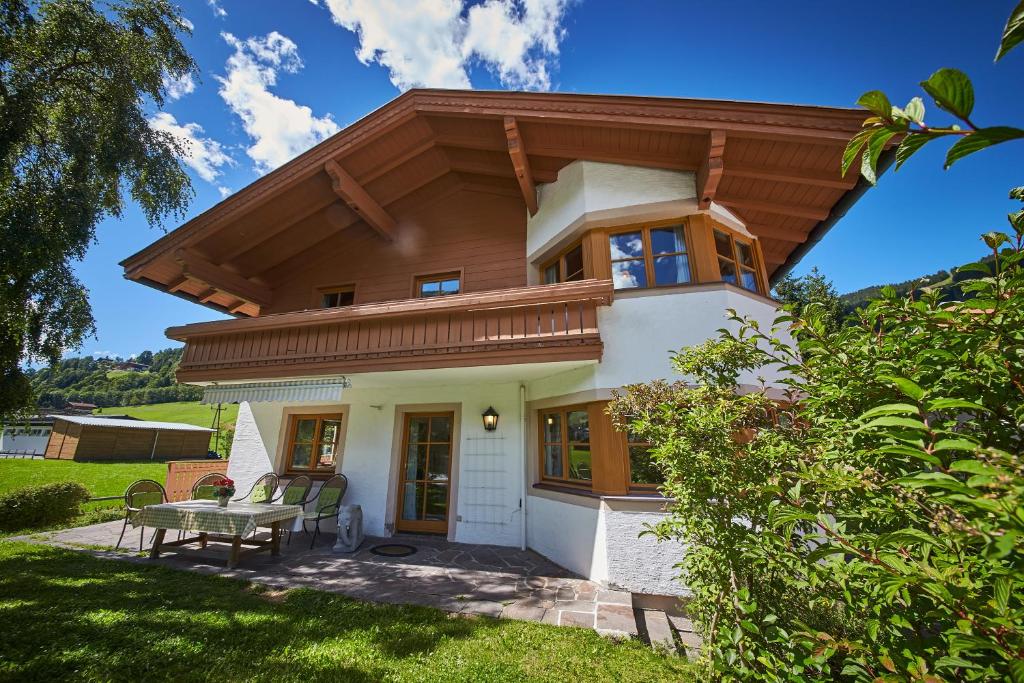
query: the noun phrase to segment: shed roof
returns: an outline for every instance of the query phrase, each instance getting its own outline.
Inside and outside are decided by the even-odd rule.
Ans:
[[[129,419],[115,419],[96,416],[51,415],[52,418],[82,425],[106,427],[114,427],[134,429],[144,429],[170,431],[194,431],[212,433],[213,429],[182,423],[137,420]]]

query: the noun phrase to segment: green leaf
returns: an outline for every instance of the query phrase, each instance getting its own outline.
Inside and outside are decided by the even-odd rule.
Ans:
[[[894,416],[884,416],[872,420],[856,430],[857,432],[874,427],[897,427],[923,431],[927,429],[924,423],[919,420]]]
[[[866,411],[858,418],[860,422],[879,415],[908,414],[918,415],[919,411],[919,407],[915,405],[903,403],[894,403],[877,406]]]
[[[889,141],[899,131],[893,130],[890,126],[885,128],[877,129],[868,140],[862,158],[861,173],[865,179],[873,185],[877,184],[877,163],[881,153]]]
[[[888,120],[892,114],[892,106],[887,96],[882,91],[874,90],[865,93],[857,100],[857,104],[867,109],[881,118]]]
[[[944,165],[945,170],[949,168],[958,160],[968,155],[996,144],[1024,137],[1024,130],[1007,126],[998,126],[994,127],[982,128],[964,136],[959,140],[948,150]]]
[[[1009,601],[1012,590],[1013,581],[1011,577],[1007,576],[1002,576],[996,579],[993,588],[993,593],[996,606],[1000,613],[1004,613],[1008,610]]]
[[[897,170],[916,152],[928,142],[940,136],[926,133],[909,132],[902,140],[895,153],[895,170]]]
[[[924,397],[925,392],[921,387],[911,380],[907,378],[883,375],[878,377],[880,380],[889,382],[895,384],[900,391],[910,398],[919,401]]]
[[[948,467],[952,471],[995,477],[1001,476],[1007,474],[1007,472],[999,468],[988,465],[978,460],[965,459],[954,462]]]
[[[963,438],[953,438],[949,439],[940,439],[932,448],[933,451],[974,451],[980,446],[976,442]]]
[[[939,472],[922,472],[910,476],[902,477],[891,482],[913,489],[924,488],[935,488],[953,491],[969,496],[978,495],[974,491],[955,478],[947,474]]]
[[[990,412],[987,408],[977,403],[961,399],[941,398],[930,401],[927,405],[928,411],[938,411],[954,409],[960,409],[986,413]]]
[[[940,108],[963,120],[969,119],[974,107],[974,95],[973,86],[969,78],[962,72],[956,69],[948,68],[941,68],[920,84],[925,91],[932,97]]]
[[[1022,0],[1014,9],[1011,13],[1005,26],[995,60],[998,61],[1011,50],[1024,40],[1024,0]]]
[[[911,528],[906,528],[901,530],[881,535],[875,540],[875,548],[883,548],[889,546],[928,545],[937,545],[938,543],[934,537],[920,530]]]
[[[874,133],[876,128],[865,128],[857,133],[848,143],[844,151],[841,166],[842,175],[845,176],[848,172],[854,161],[859,155],[861,150]]]

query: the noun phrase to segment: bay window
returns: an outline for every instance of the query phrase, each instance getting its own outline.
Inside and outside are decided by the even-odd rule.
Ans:
[[[688,283],[692,278],[685,226],[681,223],[666,225],[645,226],[609,233],[609,242],[612,280],[616,289],[629,289],[653,287]]]

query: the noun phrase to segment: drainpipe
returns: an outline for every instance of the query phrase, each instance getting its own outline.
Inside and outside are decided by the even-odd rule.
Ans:
[[[521,427],[521,439],[522,473],[520,506],[521,544],[521,550],[527,550],[527,500],[529,469],[528,464],[528,424],[526,412],[526,385],[520,382],[520,399],[519,403]]]

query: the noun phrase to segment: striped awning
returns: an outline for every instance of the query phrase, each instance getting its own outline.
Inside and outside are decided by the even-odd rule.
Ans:
[[[350,387],[351,383],[344,377],[324,379],[298,380],[245,383],[219,384],[205,386],[202,402],[206,404],[248,402],[291,402],[314,401],[340,401],[343,389]]]

